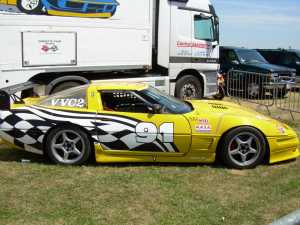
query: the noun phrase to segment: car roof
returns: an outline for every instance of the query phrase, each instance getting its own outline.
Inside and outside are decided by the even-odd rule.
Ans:
[[[239,50],[253,50],[255,49],[250,49],[242,47],[228,46],[221,46],[220,49],[224,49]]]
[[[144,83],[131,82],[127,82],[121,81],[122,82],[114,81],[95,81],[91,83],[91,87],[92,86],[99,90],[134,90],[138,91],[143,90],[149,88],[149,85]]]
[[[277,52],[300,52],[300,50],[294,49],[257,49],[258,51],[262,51]]]

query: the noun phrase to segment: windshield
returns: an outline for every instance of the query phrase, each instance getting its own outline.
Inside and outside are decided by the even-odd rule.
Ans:
[[[299,59],[300,61],[300,51],[295,51],[295,52]]]
[[[187,113],[192,111],[192,107],[188,104],[173,97],[165,94],[151,87],[148,87],[150,88],[140,91],[139,93],[144,99],[148,101],[152,104],[158,104],[164,107],[169,112],[175,114],[182,114]]]
[[[195,39],[209,41],[213,41],[215,40],[214,27],[213,19],[212,17],[204,18],[198,15],[197,14],[194,18],[194,33]]]
[[[263,57],[262,55],[255,50],[243,49],[238,49],[240,50],[236,50],[236,52],[241,63],[268,63]]]
[[[83,108],[87,107],[86,98],[86,93],[88,86],[89,85],[84,85],[65,90],[52,95],[40,101],[39,104],[45,106],[49,106],[68,107]]]

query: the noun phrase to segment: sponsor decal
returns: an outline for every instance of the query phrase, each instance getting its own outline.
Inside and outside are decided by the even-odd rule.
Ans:
[[[279,125],[277,125],[277,127],[278,131],[282,134],[285,134],[285,128],[283,126]]]
[[[204,43],[190,42],[177,41],[176,46],[178,48],[194,48],[209,49],[210,47],[211,46],[205,43],[203,44]]]
[[[78,99],[74,98],[70,98],[66,99],[62,98],[57,98],[59,99],[52,99],[51,101],[51,105],[53,106],[70,107],[74,107],[83,108],[85,105],[85,99],[81,98]]]
[[[195,128],[197,132],[205,133],[207,132],[211,132],[212,128],[211,124],[209,124],[209,120],[207,119],[199,119],[198,122],[200,124],[196,124]]]
[[[59,51],[58,50],[58,46],[54,44],[54,45],[51,46],[50,44],[50,46],[46,44],[44,45],[42,45],[41,50],[46,53],[50,51],[53,52]]]

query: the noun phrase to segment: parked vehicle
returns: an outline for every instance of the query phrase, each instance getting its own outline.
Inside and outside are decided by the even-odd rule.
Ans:
[[[296,69],[297,77],[299,77],[300,79],[300,50],[286,49],[257,49],[262,56],[270,63]]]
[[[70,0],[58,1],[50,1],[46,0],[34,1],[20,0],[29,4],[38,3],[38,8],[42,8],[42,13],[16,13],[5,11],[0,12],[0,32],[1,40],[0,45],[1,51],[6,53],[0,55],[0,88],[29,81],[40,84],[34,91],[37,95],[45,95],[86,83],[92,80],[120,80],[146,82],[179,98],[199,98],[213,96],[217,91],[217,72],[219,65],[219,47],[218,18],[212,5],[209,0],[127,0],[81,1]],[[109,18],[82,18],[89,16],[103,6],[99,3],[104,3],[103,10],[113,10],[117,7],[115,14]],[[0,0],[3,6],[19,4],[14,0]],[[59,12],[58,16],[48,16],[54,8]],[[23,97],[33,95],[32,91],[23,92]],[[36,6],[27,6],[32,10]]]
[[[242,169],[252,168],[260,164],[266,159],[271,163],[283,161],[299,157],[298,146],[299,142],[296,132],[287,125],[254,112],[232,103],[216,101],[202,100],[181,101],[157,90],[146,84],[138,84],[114,82],[96,82],[90,85],[85,85],[60,92],[45,98],[27,98],[10,106],[10,98],[14,96],[14,91],[18,91],[18,87],[11,87],[0,91],[0,132],[1,138],[26,150],[34,153],[47,155],[54,163],[66,165],[76,165],[85,163],[91,157],[95,156],[97,162],[107,163],[122,162],[148,162],[213,163],[218,155],[228,167]]]
[[[237,86],[243,89],[242,90],[231,90],[235,92],[238,91],[242,91],[246,97],[255,97],[264,96],[268,92],[271,94],[275,94],[274,90],[269,90],[269,83],[276,81],[277,83],[282,82],[282,88],[276,92],[280,97],[284,97],[289,89],[289,85],[288,83],[294,80],[296,75],[296,70],[292,69],[286,67],[274,65],[267,62],[264,58],[258,51],[244,48],[230,47],[220,47],[220,67],[221,73],[225,74],[232,70],[239,71],[244,74],[238,77],[240,78],[235,82],[239,82],[239,85],[234,85],[234,81],[230,81],[233,86]],[[231,79],[235,79],[232,76]],[[262,74],[265,76],[260,76]]]

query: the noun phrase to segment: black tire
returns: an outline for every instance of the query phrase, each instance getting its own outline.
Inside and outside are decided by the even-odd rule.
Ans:
[[[191,75],[185,75],[177,81],[176,86],[175,92],[175,96],[180,99],[202,99],[203,97],[203,90],[201,82],[195,76]]]
[[[253,168],[262,163],[266,154],[266,142],[264,137],[261,132],[254,128],[246,126],[247,127],[242,127],[236,128],[227,133],[222,139],[222,145],[220,145],[219,153],[223,162],[227,167],[237,169],[248,169]],[[237,138],[242,141],[243,145],[238,143]],[[249,135],[248,141],[247,143],[246,139]],[[250,142],[250,137],[254,138]],[[244,157],[246,157],[246,161],[243,160]],[[256,153],[252,152],[256,149]]]
[[[82,85],[83,84],[77,83],[79,82],[67,81],[69,82],[64,82],[57,85],[52,89],[50,93],[53,94],[67,89],[75,87]]]
[[[50,132],[47,136],[45,146],[45,152],[48,157],[52,162],[56,164],[67,165],[81,165],[86,163],[90,159],[92,151],[92,148],[90,140],[85,132],[79,128],[75,126],[62,126],[64,127],[59,127],[52,130]],[[68,159],[64,159],[65,153],[68,155]],[[64,132],[67,136],[67,139],[64,138]],[[76,142],[79,137],[81,139]],[[76,151],[79,150],[80,154]],[[56,147],[61,146],[62,147]]]
[[[43,5],[41,0],[37,0],[38,2],[34,5],[31,6],[34,8],[30,9],[29,10],[30,6],[29,4],[27,8],[26,9],[24,4],[25,4],[24,0],[17,0],[17,8],[22,12],[28,14],[42,14],[43,6]]]

